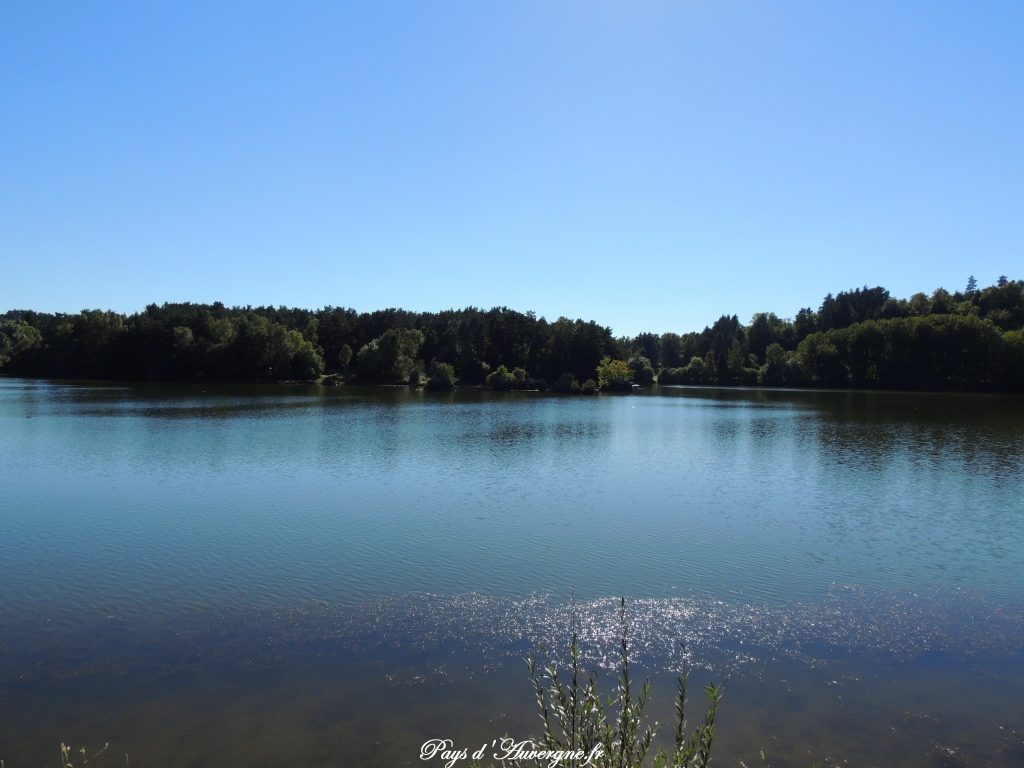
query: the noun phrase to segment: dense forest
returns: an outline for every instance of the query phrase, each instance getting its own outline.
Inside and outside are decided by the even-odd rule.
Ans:
[[[317,380],[327,374],[326,382],[414,383],[445,389],[456,384],[487,385],[497,389],[546,389],[588,392],[660,384],[800,386],[950,390],[1024,391],[1024,282],[1000,277],[996,284],[980,289],[972,276],[963,291],[939,290],[898,300],[881,287],[856,289],[826,296],[817,310],[803,309],[791,320],[760,312],[746,325],[726,314],[700,332],[615,337],[610,327],[562,317],[554,321],[502,307],[418,313],[389,309],[366,313],[334,306],[313,310],[279,307],[226,307],[221,304],[164,304],[130,315],[90,309],[76,314],[48,314],[25,310],[8,310],[0,320],[0,373],[23,376],[139,380]]]

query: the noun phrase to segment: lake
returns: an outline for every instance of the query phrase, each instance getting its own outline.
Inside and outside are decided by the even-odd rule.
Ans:
[[[508,733],[523,739],[538,729],[522,655],[540,644],[563,649],[572,610],[580,617],[587,662],[606,677],[615,651],[617,597],[627,598],[638,665],[655,682],[651,713],[670,722],[673,675],[685,655],[699,681],[728,679],[718,735],[716,763],[757,765],[762,748],[774,767],[847,760],[851,765],[1019,766],[1024,753],[1024,397],[944,394],[671,388],[635,395],[584,397],[466,391],[440,394],[397,388],[95,384],[0,378],[0,756],[10,768],[54,763],[60,741],[129,753],[132,765],[421,765],[419,744],[436,736],[476,745]]]

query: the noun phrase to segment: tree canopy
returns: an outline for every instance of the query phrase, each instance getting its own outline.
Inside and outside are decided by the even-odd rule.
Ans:
[[[1024,282],[1003,277],[984,289],[973,280],[962,293],[941,289],[896,300],[882,287],[865,287],[827,295],[817,309],[803,308],[790,320],[770,312],[756,313],[746,326],[736,315],[724,315],[700,332],[645,333],[615,339],[610,328],[591,321],[561,317],[553,321],[504,307],[416,313],[394,308],[365,313],[346,308],[226,307],[222,304],[154,304],[131,316],[97,309],[62,315],[12,309],[0,317],[0,372],[14,375],[139,380],[312,380],[325,373],[370,382],[406,382],[412,372],[430,371],[436,386],[455,384],[488,385],[496,389],[541,388],[578,392],[581,382],[595,379],[604,387],[631,387],[633,383],[856,387],[1024,391]]]

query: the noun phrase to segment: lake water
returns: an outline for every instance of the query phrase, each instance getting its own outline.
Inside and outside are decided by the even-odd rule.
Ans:
[[[656,684],[651,713],[667,722],[681,639],[700,680],[728,680],[719,733],[718,762],[756,764],[762,748],[774,767],[847,760],[850,765],[1022,765],[1024,745],[1024,398],[987,396],[672,388],[634,396],[563,397],[533,393],[426,393],[397,388],[130,386],[0,379],[0,755],[9,767],[52,763],[60,740],[127,751],[134,765],[420,765],[417,745],[436,736],[478,744],[507,733],[523,738],[537,730],[521,656],[536,645],[564,646],[571,594],[582,623],[588,664],[606,670],[616,635],[614,597],[628,598],[638,663]]]

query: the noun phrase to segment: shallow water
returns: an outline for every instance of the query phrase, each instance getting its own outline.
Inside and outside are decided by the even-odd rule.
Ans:
[[[1024,639],[1024,399],[979,396],[664,388],[658,394],[592,398],[465,392],[441,395],[386,388],[243,388],[88,385],[0,379],[0,754],[10,766],[49,763],[58,742],[112,743],[140,765],[419,765],[418,744],[434,736],[478,741],[536,731],[521,655],[539,644],[563,647],[572,588],[591,667],[609,667],[617,628],[613,596],[628,596],[637,661],[655,680],[654,715],[667,722],[681,639],[699,679],[729,679],[719,742],[722,764],[755,763],[762,747],[776,766],[834,759],[857,765],[1019,765],[1024,757]]]

